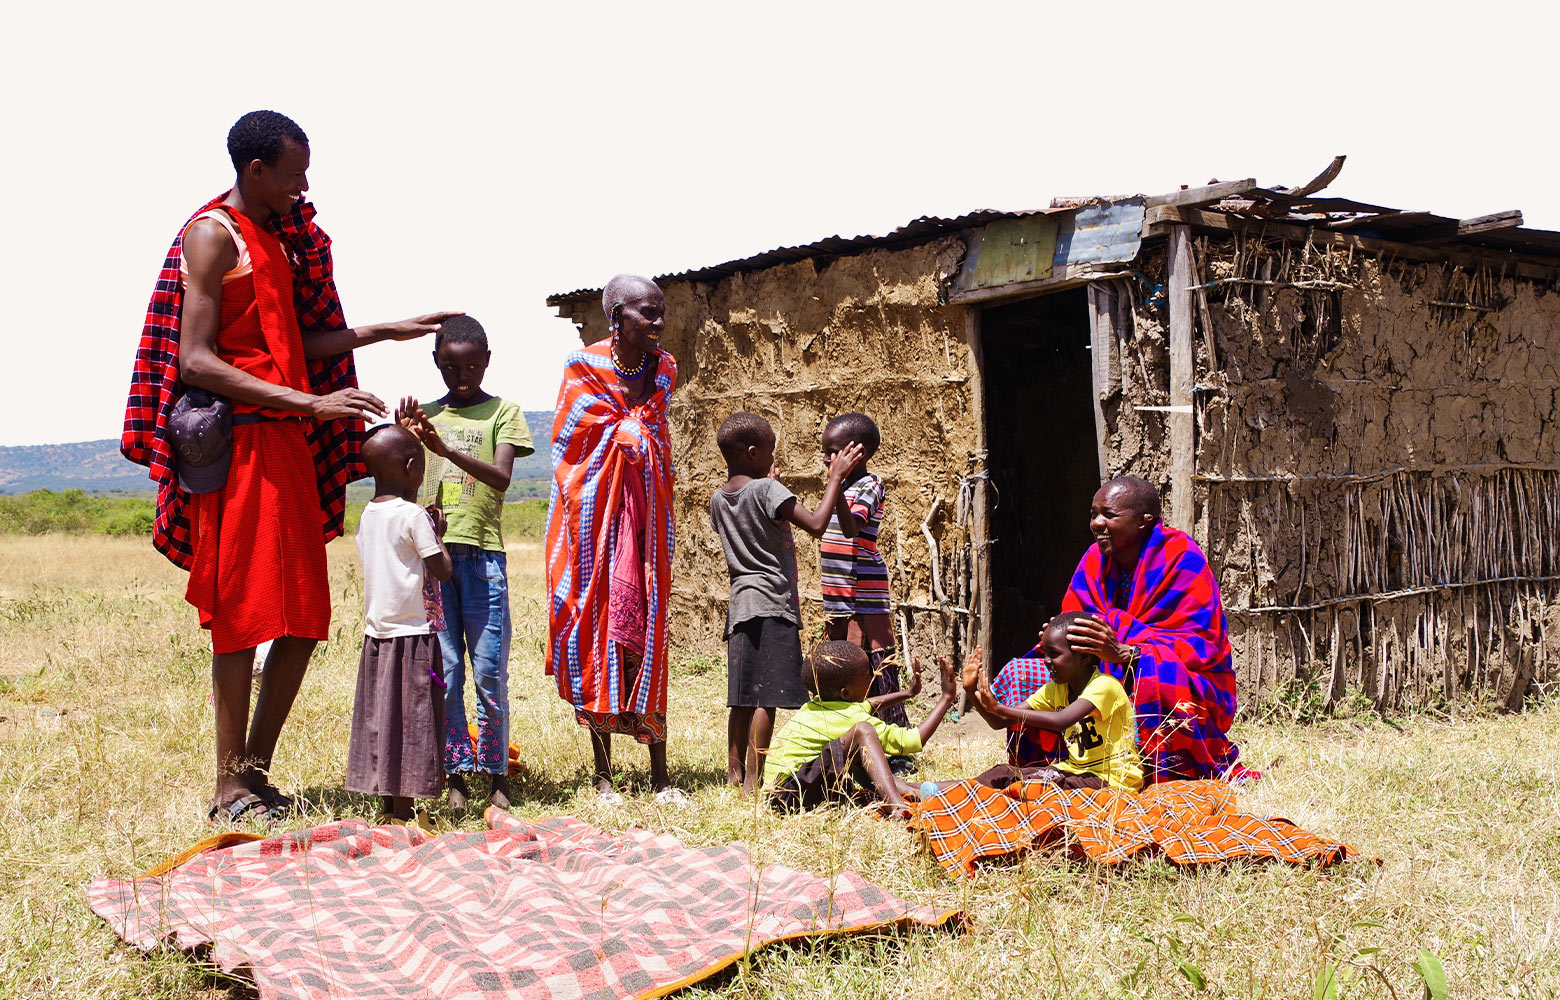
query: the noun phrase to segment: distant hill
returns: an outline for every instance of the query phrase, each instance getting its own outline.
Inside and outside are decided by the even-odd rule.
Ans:
[[[117,439],[47,445],[0,447],[0,494],[24,493],[40,489],[56,490],[79,489],[90,492],[149,492],[154,488],[146,469],[127,460],[120,454]]]
[[[56,491],[79,489],[88,492],[149,492],[154,488],[145,469],[123,458],[119,451],[118,439],[110,439],[61,444],[0,447],[0,494],[13,494],[45,489]],[[525,416],[539,451],[517,461],[509,497],[547,497],[551,479],[551,467],[547,444],[553,416],[551,411],[527,411]]]

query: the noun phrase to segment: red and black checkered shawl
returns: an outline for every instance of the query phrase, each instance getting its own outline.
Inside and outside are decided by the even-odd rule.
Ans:
[[[190,495],[177,485],[167,423],[172,407],[185,390],[179,379],[178,350],[182,295],[180,272],[183,233],[193,219],[226,199],[227,192],[203,205],[180,230],[165,259],[147,310],[128,395],[120,449],[127,459],[148,467],[151,479],[158,484],[153,539],[155,547],[181,568],[189,569],[194,558],[186,509]],[[295,306],[301,331],[339,330],[347,327],[334,280],[329,236],[313,222],[314,206],[302,201],[293,212],[267,222],[288,255],[293,277]],[[357,420],[309,421],[306,437],[315,465],[327,542],[343,532],[346,484],[365,475],[359,456],[365,425]],[[358,385],[351,352],[307,362],[311,392],[321,395]]]

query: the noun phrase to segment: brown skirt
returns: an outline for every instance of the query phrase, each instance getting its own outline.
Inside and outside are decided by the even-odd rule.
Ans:
[[[365,636],[356,686],[345,788],[353,792],[408,798],[432,798],[440,795],[445,777],[442,764],[444,704],[443,688],[435,681],[435,665],[442,666],[437,635],[425,634],[385,638]]]

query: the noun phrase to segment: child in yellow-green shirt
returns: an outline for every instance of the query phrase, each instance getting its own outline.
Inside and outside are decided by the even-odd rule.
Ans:
[[[466,776],[480,772],[490,776],[490,803],[508,809],[509,714],[507,687],[510,632],[506,558],[501,527],[502,507],[516,458],[532,454],[534,446],[520,406],[483,391],[482,382],[491,357],[484,329],[474,318],[462,315],[445,320],[436,336],[434,358],[448,392],[435,403],[421,406],[415,398],[402,399],[396,418],[416,434],[429,453],[421,499],[442,508],[448,525],[444,540],[453,564],[453,575],[441,587],[446,626],[438,635],[445,685],[445,767],[452,810],[464,809],[470,794]],[[464,695],[465,665],[468,655],[476,695],[477,735],[475,750],[468,732]]]
[[[1020,768],[1003,765],[988,770],[977,779],[996,788],[1021,780],[1047,780],[1066,788],[1113,788],[1135,792],[1143,787],[1142,763],[1136,744],[1136,726],[1132,699],[1119,680],[1100,671],[1097,658],[1074,650],[1067,639],[1067,626],[1085,613],[1070,612],[1058,616],[1046,626],[1041,643],[1052,678],[1031,696],[1023,709],[1004,706],[995,698],[978,656],[973,656],[964,666],[963,683],[984,717],[1000,719],[1005,725],[1021,724],[1061,734],[1068,753],[1052,767]]]
[[[867,694],[874,678],[869,656],[854,642],[830,641],[821,643],[803,666],[803,680],[813,696],[781,729],[769,747],[764,772],[764,784],[776,809],[808,809],[827,802],[863,804],[876,800],[885,803],[891,815],[909,816],[904,796],[917,790],[895,777],[889,766],[888,755],[916,754],[937,729],[953,701],[956,685],[954,668],[944,657],[938,660],[942,684],[940,698],[918,728],[891,725],[878,716],[886,700],[907,701],[910,692],[897,692],[869,700]]]

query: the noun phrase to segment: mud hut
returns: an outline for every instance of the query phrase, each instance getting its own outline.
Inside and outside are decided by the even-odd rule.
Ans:
[[[1470,695],[1513,707],[1557,678],[1560,622],[1560,233],[1522,229],[1520,211],[1462,220],[1317,195],[1336,174],[1341,158],[1313,182],[1292,190],[1236,180],[1162,195],[1057,200],[1047,209],[919,219],[884,237],[834,238],[658,278],[667,295],[666,347],[678,357],[682,381],[672,405],[679,525],[672,638],[683,647],[717,649],[727,587],[719,543],[708,526],[707,499],[725,478],[714,434],[724,416],[742,408],[763,414],[778,428],[781,475],[799,495],[816,499],[823,486],[818,434],[829,416],[860,409],[879,421],[885,442],[871,465],[890,488],[882,539],[903,644],[922,654],[982,643],[997,663],[1027,647],[1056,604],[1089,537],[1085,512],[1101,478],[1130,472],[1160,484],[1170,522],[1191,531],[1211,558],[1229,613],[1244,706],[1312,684],[1325,700],[1363,699],[1385,708],[1432,704]],[[595,288],[548,298],[588,344],[608,335]],[[799,540],[803,593],[818,594],[816,550]]]

